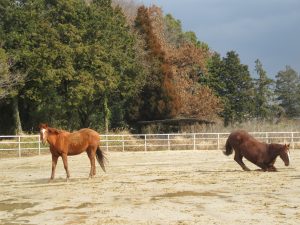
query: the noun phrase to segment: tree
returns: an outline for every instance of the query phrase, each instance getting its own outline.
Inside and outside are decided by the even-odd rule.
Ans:
[[[266,72],[263,68],[263,66],[261,62],[257,59],[255,62],[255,70],[258,75],[258,79],[254,79],[255,101],[255,117],[260,120],[267,119],[269,119],[274,116],[274,108],[275,110],[272,100],[273,93],[271,87],[272,83],[273,85],[273,80],[268,78]]]
[[[0,100],[4,99],[9,98],[15,95],[17,91],[17,86],[21,83],[23,82],[23,77],[19,74],[14,74],[10,72],[9,67],[10,67],[8,57],[4,49],[0,48]]]
[[[22,133],[22,128],[21,121],[19,111],[19,93],[23,86],[24,86],[22,82],[26,80],[27,72],[26,70],[21,70],[18,61],[21,56],[20,52],[26,53],[27,40],[28,34],[33,31],[34,24],[33,22],[35,17],[34,14],[30,14],[31,10],[32,1],[28,1],[27,8],[26,12],[23,9],[24,5],[26,5],[24,1],[13,1],[8,0],[4,1],[1,1],[0,6],[0,40],[1,48],[3,48],[7,57],[7,62],[9,62],[9,68],[8,77],[6,77],[7,81],[12,82],[9,86],[6,86],[6,90],[13,87],[6,95],[9,99],[9,103],[7,107],[11,107],[13,120],[12,128],[13,133]],[[18,49],[23,49],[19,52]],[[28,19],[25,17],[29,15]]]
[[[10,69],[13,71],[26,72],[27,80],[26,85],[19,89],[18,97],[21,103],[21,117],[26,128],[31,130],[33,126],[41,121],[47,121],[53,125],[69,129],[77,129],[81,127],[91,127],[98,129],[112,125],[117,126],[126,123],[125,118],[128,102],[140,91],[140,85],[143,81],[143,69],[135,52],[136,37],[131,32],[119,7],[113,8],[110,0],[95,0],[87,4],[82,0],[61,1],[53,0],[38,0],[36,1],[7,1],[13,6],[0,8],[3,10],[0,32],[6,35],[1,40],[3,47],[14,60],[14,66]]]
[[[224,125],[226,126],[232,123],[241,122],[249,119],[253,117],[254,109],[253,110],[254,100],[253,85],[251,77],[247,66],[240,63],[239,56],[233,51],[229,51],[225,57],[221,60],[219,55],[217,54],[214,55],[209,63],[208,76],[204,79],[200,80],[205,84],[212,88],[217,95],[221,97],[224,106],[224,110],[220,113],[224,120]]]
[[[12,107],[13,123],[15,124],[13,128],[11,129],[7,128],[12,131],[11,132],[15,134],[19,134],[22,132],[22,128],[19,113],[17,101],[15,97],[17,95],[18,91],[18,86],[23,83],[23,77],[19,74],[15,73],[11,73],[9,69],[8,58],[5,52],[1,47],[0,49],[0,102],[4,103],[4,105],[7,105],[7,101]],[[0,122],[1,126],[0,126],[4,132],[7,127],[2,125],[2,122]],[[7,118],[3,119],[7,121]],[[3,100],[8,100],[6,101]]]
[[[174,74],[166,60],[165,53],[158,38],[155,34],[152,20],[150,16],[151,9],[141,6],[138,10],[137,17],[135,21],[135,26],[139,33],[143,37],[145,44],[145,51],[148,52],[147,57],[150,66],[149,71],[150,76],[147,77],[146,83],[141,93],[140,100],[140,113],[139,120],[149,120],[171,118],[177,113],[178,107],[178,97],[174,85]]]
[[[187,33],[182,31],[181,22],[175,19],[170,15],[163,16],[161,8],[154,6],[149,9],[149,14],[153,28],[153,32],[157,38],[161,47],[164,52],[164,57],[166,62],[172,71],[173,75],[173,85],[176,91],[177,101],[178,102],[176,112],[173,117],[177,117],[194,118],[212,120],[216,118],[221,108],[220,101],[208,87],[203,86],[199,83],[199,79],[204,76],[208,59],[210,55],[209,49],[199,45],[196,37],[194,34],[193,39],[188,38]]]
[[[279,105],[284,108],[286,116],[290,118],[296,117],[300,117],[300,78],[298,73],[293,69],[289,66],[286,66],[285,70],[279,71],[277,75],[276,76],[276,84],[275,93],[279,102]]]
[[[112,5],[115,7],[121,7],[124,14],[125,15],[129,25],[133,25],[137,14],[137,10],[141,5],[142,4],[134,0],[112,0]]]

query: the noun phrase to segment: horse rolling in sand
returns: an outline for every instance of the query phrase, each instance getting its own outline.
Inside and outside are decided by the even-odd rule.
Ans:
[[[41,139],[44,144],[48,142],[50,146],[50,151],[52,155],[52,171],[50,181],[54,179],[55,175],[55,170],[59,156],[63,157],[62,158],[67,177],[67,182],[70,177],[68,166],[67,156],[77,155],[82,153],[82,152],[86,151],[88,156],[90,160],[91,167],[89,177],[92,178],[96,175],[95,156],[100,165],[105,173],[105,164],[106,158],[103,151],[99,148],[100,139],[99,134],[95,131],[91,129],[85,128],[78,131],[72,133],[65,131],[49,127],[47,124],[39,124],[40,131],[40,135]]]
[[[247,131],[239,130],[231,133],[228,138],[226,142],[224,154],[228,156],[232,153],[234,149],[235,153],[234,160],[241,166],[243,170],[248,171],[250,170],[244,163],[242,159],[245,158],[259,167],[264,171],[278,171],[274,166],[277,156],[279,156],[284,162],[287,167],[289,164],[289,145],[275,144],[273,143],[269,144],[260,142],[246,132]]]

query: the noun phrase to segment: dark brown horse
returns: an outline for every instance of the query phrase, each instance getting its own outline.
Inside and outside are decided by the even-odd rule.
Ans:
[[[67,181],[70,177],[68,166],[67,155],[77,155],[85,151],[86,151],[88,156],[90,160],[91,167],[89,177],[91,178],[96,175],[95,156],[100,165],[105,173],[105,161],[106,159],[104,154],[101,150],[99,146],[100,140],[99,134],[95,131],[91,129],[86,128],[72,133],[65,131],[49,127],[47,124],[39,124],[40,132],[40,136],[43,143],[49,142],[50,146],[50,151],[52,155],[52,171],[51,175],[50,180],[53,180],[55,175],[55,170],[57,163],[59,157],[61,156],[63,161],[64,167],[66,171],[67,177]]]
[[[244,157],[259,167],[264,171],[277,171],[274,164],[278,155],[284,162],[287,167],[289,164],[289,145],[275,144],[272,143],[270,144],[259,142],[245,131],[239,130],[238,131],[232,132],[227,139],[224,154],[228,156],[228,155],[232,154],[234,148],[235,153],[234,160],[246,171],[250,170],[243,162],[243,157]]]

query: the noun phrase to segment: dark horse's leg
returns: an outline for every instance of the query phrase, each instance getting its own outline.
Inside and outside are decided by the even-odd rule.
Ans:
[[[50,180],[53,180],[55,176],[55,171],[58,159],[58,156],[52,154],[52,170]]]
[[[276,172],[277,170],[278,169],[274,166],[272,165],[268,167],[267,170],[267,171],[272,172]]]
[[[69,177],[70,179],[70,174],[68,168],[67,154],[65,153],[63,153],[62,156],[64,166],[67,176],[67,178],[66,178],[68,182]]]
[[[264,163],[257,163],[256,165],[258,166],[264,171],[274,172],[277,171],[276,167],[271,164],[268,165]]]
[[[88,149],[87,152],[88,156],[90,160],[91,167],[89,177],[92,178],[96,175],[95,157],[96,153],[96,149]]]
[[[234,160],[241,166],[244,171],[250,171],[250,169],[246,166],[242,160],[243,159],[243,155],[242,155],[239,153],[235,152]]]
[[[274,164],[276,160],[276,157],[268,166],[267,171],[269,171],[276,172],[277,170],[275,166],[274,165]]]

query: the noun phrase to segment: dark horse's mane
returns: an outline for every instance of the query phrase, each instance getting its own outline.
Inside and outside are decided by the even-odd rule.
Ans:
[[[271,153],[275,153],[279,151],[285,147],[284,145],[275,143],[269,143],[271,144],[266,143],[266,144],[268,148],[270,153],[273,152]]]

